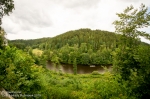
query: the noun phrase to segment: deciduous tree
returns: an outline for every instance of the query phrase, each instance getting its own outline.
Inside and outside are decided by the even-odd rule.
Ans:
[[[123,12],[124,13],[117,13],[117,14],[120,19],[114,22],[114,23],[116,30],[117,33],[121,34],[120,43],[118,44],[120,44],[119,48],[117,48],[113,54],[114,57],[113,62],[114,71],[117,73],[121,74],[123,80],[130,82],[128,84],[128,85],[132,90],[131,94],[136,94],[137,98],[144,99],[148,97],[150,97],[150,91],[149,89],[145,90],[147,86],[148,89],[150,82],[147,77],[149,77],[150,73],[149,67],[150,65],[149,61],[150,57],[148,50],[149,49],[149,45],[145,46],[139,46],[138,41],[139,43],[139,37],[142,36],[148,39],[150,39],[150,34],[147,33],[143,31],[139,31],[143,28],[150,26],[150,12],[148,12],[148,8],[143,4],[142,3],[139,9],[134,9],[134,7],[132,6],[126,8]]]

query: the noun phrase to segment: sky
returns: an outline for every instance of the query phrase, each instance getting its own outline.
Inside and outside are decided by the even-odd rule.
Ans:
[[[45,37],[53,37],[60,34],[64,33],[68,31],[73,30],[84,28],[89,28],[93,30],[97,29],[102,30],[104,30],[114,32],[115,30],[114,26],[112,23],[118,18],[116,14],[117,13],[123,12],[124,9],[132,4],[135,8],[139,8],[140,4],[143,3],[148,7],[150,12],[150,4],[149,0],[14,0],[15,8],[12,13],[8,16],[4,16],[2,22],[3,20],[2,26],[6,32],[7,34],[7,38],[11,40],[18,39],[33,39]],[[143,29],[150,34],[150,27],[146,29]],[[150,41],[146,41],[143,37],[142,39],[144,42],[144,40],[149,43],[150,43]]]

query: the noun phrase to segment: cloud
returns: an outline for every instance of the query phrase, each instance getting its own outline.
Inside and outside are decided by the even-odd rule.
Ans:
[[[28,39],[35,38],[48,37],[52,37],[58,35],[67,31],[72,30],[83,28],[100,29],[102,30],[113,31],[115,30],[113,25],[111,23],[117,19],[116,13],[122,12],[126,7],[131,5],[131,4],[137,8],[139,7],[141,3],[143,3],[150,7],[150,3],[149,0],[97,0],[14,0],[15,4],[15,9],[12,14],[9,15],[11,16],[6,16],[3,18],[3,22],[2,26],[3,26],[8,35],[7,34],[8,39]],[[150,32],[149,28],[147,30]]]
[[[38,1],[42,1],[41,0],[37,0],[37,2],[39,3],[36,3],[35,1],[30,2],[29,0],[22,0],[20,3],[20,0],[15,0],[15,9],[11,16],[9,17],[4,18],[3,20],[5,21],[4,24],[5,29],[6,27],[7,32],[12,33],[16,33],[20,31],[20,30],[23,31],[34,31],[35,29],[48,27],[52,26],[53,23],[52,22],[49,15],[46,11],[47,10],[42,9],[43,6],[44,9],[44,4],[40,6],[38,6],[40,5],[38,4],[42,2],[38,2]],[[9,27],[8,24],[8,23],[10,23]],[[12,27],[13,29],[9,28]],[[12,32],[9,31],[11,30]],[[38,7],[42,7],[40,8]],[[16,29],[17,28],[19,29]]]
[[[58,5],[61,1],[61,5],[67,8],[84,8],[88,9],[92,7],[94,7],[102,0],[69,0],[69,3],[68,0],[55,0],[55,1]]]

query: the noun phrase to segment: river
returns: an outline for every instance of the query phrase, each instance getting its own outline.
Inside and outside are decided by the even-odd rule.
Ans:
[[[98,66],[92,65],[90,66],[86,65],[88,66],[78,65],[77,68],[77,74],[88,74],[94,72],[92,71],[97,71],[102,74],[106,71],[102,66]],[[62,71],[60,72],[67,73],[73,73],[73,65],[63,64],[61,64],[59,68],[59,66],[54,66],[51,62],[47,62],[47,63],[46,67],[50,70],[57,71],[57,73],[60,69]],[[110,66],[104,66],[107,67],[108,71],[111,71],[112,70],[112,66],[108,65]]]

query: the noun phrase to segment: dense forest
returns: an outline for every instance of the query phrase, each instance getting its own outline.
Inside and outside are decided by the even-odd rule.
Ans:
[[[24,40],[23,39],[17,40],[8,40],[8,42],[10,46],[14,46],[18,48],[19,49],[25,49],[27,47],[31,46],[33,48],[38,48],[39,46],[39,44],[49,41],[50,41],[51,38],[40,38],[42,39],[38,39]]]
[[[88,48],[90,48],[96,51],[102,46],[111,47],[111,46],[114,47],[116,46],[115,43],[118,39],[119,35],[117,35],[111,32],[98,30],[84,29],[78,29],[80,30],[69,31],[67,32],[52,38],[45,38],[29,40],[13,40],[9,41],[9,44],[17,47],[18,48],[23,49],[29,46],[33,48],[35,48],[35,46],[36,44],[36,48],[43,49],[41,50],[52,49],[59,49],[66,45],[67,43],[70,46],[78,45],[80,47],[82,43],[86,43]]]
[[[120,18],[113,23],[116,29],[115,33],[113,33],[106,31],[85,29],[81,29],[67,32],[58,36],[51,38],[44,38],[33,40],[18,40],[8,41],[8,45],[5,36],[5,31],[0,25],[0,99],[5,99],[9,96],[13,97],[16,99],[148,99],[150,96],[150,78],[149,80],[150,72],[150,44],[141,43],[139,36],[142,36],[150,40],[150,34],[138,30],[141,28],[150,26],[150,14],[147,8],[144,4],[141,4],[140,8],[136,9],[132,6],[127,7],[122,13],[118,13],[116,14]],[[92,64],[96,65],[103,64],[101,65],[113,64],[113,72],[106,71],[103,75],[96,71],[94,71],[90,74],[77,74],[77,64],[88,65]],[[52,62],[55,66],[59,66],[63,63],[68,64],[73,64],[74,74],[70,74],[59,72],[52,71],[45,68],[45,64],[48,60]],[[13,0],[3,0],[2,4],[4,8],[1,14],[3,16],[8,15],[13,10],[14,6]],[[7,94],[3,91],[6,90]],[[34,51],[40,51],[36,53]]]
[[[113,60],[112,57],[112,53],[117,47],[118,49],[120,35],[112,32],[98,30],[84,29],[78,29],[80,30],[69,31],[65,33],[52,38],[44,38],[32,40],[15,40],[9,41],[9,43],[11,46],[15,46],[20,49],[28,51],[29,50],[31,51],[36,48],[37,49],[39,49],[43,51],[43,57],[47,58],[44,60],[48,60],[58,64],[58,63],[73,64],[74,59],[76,59],[77,63],[77,64],[88,65],[112,65]],[[137,43],[143,45],[148,46],[148,44],[140,42],[140,40],[137,40]],[[36,60],[39,61],[41,60]]]

